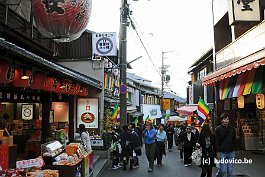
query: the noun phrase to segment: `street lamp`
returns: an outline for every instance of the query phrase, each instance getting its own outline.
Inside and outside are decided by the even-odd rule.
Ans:
[[[129,9],[129,5],[127,2],[127,0],[121,0],[120,20],[120,25],[119,44],[119,52],[120,72],[120,83],[126,85],[126,76],[127,62],[126,58],[127,48],[127,32],[128,20],[130,11]],[[120,117],[121,123],[122,125],[127,124],[127,103],[126,92],[124,93],[125,92],[121,93],[120,94]],[[132,0],[135,1],[139,1],[137,0]]]

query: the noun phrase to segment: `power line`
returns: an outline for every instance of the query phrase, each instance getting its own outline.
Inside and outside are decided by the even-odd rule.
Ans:
[[[129,15],[129,17],[131,24],[132,27],[135,31],[142,45],[143,46],[146,53],[153,66],[161,78],[161,74],[155,65],[146,47],[137,30],[136,29],[135,25],[134,24],[134,23],[130,17]]]

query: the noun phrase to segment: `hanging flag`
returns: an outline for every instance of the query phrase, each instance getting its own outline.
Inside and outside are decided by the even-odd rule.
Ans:
[[[201,125],[207,117],[209,115],[210,109],[206,103],[205,103],[203,99],[200,98],[198,104],[197,112],[198,118],[198,124]]]
[[[120,108],[117,104],[114,108],[114,109],[112,113],[112,120],[114,121],[118,121],[118,116],[120,113]]]
[[[135,126],[137,127],[138,122],[139,120],[138,121],[138,116],[137,116],[134,121]]]
[[[247,82],[244,89],[243,94],[243,95],[247,95],[251,93],[251,90],[254,78],[255,77],[255,73],[256,69],[251,69],[253,70],[250,70],[247,78]]]
[[[263,82],[263,68],[258,68],[256,71],[255,76],[251,90],[252,95],[253,94],[257,94],[262,92]]]

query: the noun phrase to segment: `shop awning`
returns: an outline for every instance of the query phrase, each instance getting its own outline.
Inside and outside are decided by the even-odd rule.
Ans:
[[[0,47],[6,50],[12,51],[15,55],[21,56],[22,58],[26,58],[27,60],[40,66],[55,72],[55,74],[61,74],[65,77],[81,83],[89,85],[101,90],[102,90],[103,86],[102,82],[99,81],[95,79],[80,73],[68,68],[58,64],[54,63],[24,49],[12,43],[7,41],[3,38],[0,38]]]
[[[137,111],[137,108],[133,106],[127,106],[127,113],[132,113]]]
[[[138,112],[131,113],[131,116],[134,117],[139,117],[143,116],[143,113],[139,112]]]
[[[178,108],[177,111],[178,113],[188,115],[193,115],[193,112],[197,110],[198,105],[185,105],[185,106]]]
[[[253,68],[257,68],[260,66],[261,66],[265,65],[265,58],[260,59],[255,61],[250,57],[244,59],[230,65],[214,72],[208,75],[202,79],[203,83],[203,85],[214,85],[214,83],[225,79],[242,73],[253,69]]]

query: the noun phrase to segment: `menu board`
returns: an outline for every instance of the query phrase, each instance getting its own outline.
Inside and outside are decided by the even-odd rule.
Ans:
[[[77,102],[77,126],[79,127],[80,124],[84,124],[86,128],[98,128],[98,122],[99,120],[98,115],[99,110],[98,109],[98,102],[99,102],[97,98],[79,98]]]

